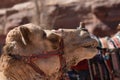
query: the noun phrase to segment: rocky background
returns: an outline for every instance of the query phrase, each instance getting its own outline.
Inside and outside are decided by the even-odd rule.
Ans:
[[[5,36],[9,30],[22,24],[30,23],[31,22],[40,25],[41,23],[43,27],[46,26],[47,26],[46,28],[50,29],[55,28],[53,29],[64,28],[76,28],[78,27],[80,22],[82,21],[86,23],[86,27],[89,31],[97,36],[101,37],[108,36],[115,34],[119,29],[117,29],[120,22],[120,0],[0,0],[0,30],[1,38],[0,36],[1,42],[3,45]]]

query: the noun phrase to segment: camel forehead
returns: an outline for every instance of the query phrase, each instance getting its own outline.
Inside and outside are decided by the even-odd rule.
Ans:
[[[57,30],[44,30],[48,37],[50,34],[55,34],[61,37],[62,36],[70,37],[70,36],[74,35],[78,35],[80,33],[76,30],[78,29],[61,29]]]
[[[28,24],[22,25],[30,29],[41,29],[39,28],[41,27],[34,24],[30,23]]]
[[[38,37],[42,35],[43,35],[43,31],[40,27],[30,23],[31,24],[27,24],[16,27],[8,32],[7,36],[6,37],[6,43],[14,41],[19,41],[21,39],[20,28],[21,27],[29,28],[27,29],[31,32],[27,35],[32,38],[32,37],[36,38],[34,37]]]
[[[31,23],[23,25],[22,25],[15,28],[11,30],[8,34],[12,34],[11,35],[16,32],[19,33],[20,29],[18,28],[23,27],[28,28],[28,30],[32,33],[30,34],[35,33],[37,33],[35,34],[39,33],[39,35],[42,30],[40,27],[35,25]]]
[[[32,32],[37,32],[35,33],[39,32],[41,32],[39,31],[43,29],[40,28],[40,26],[35,25],[31,23],[23,25],[21,25],[29,29],[31,33]]]
[[[24,27],[28,28],[30,32],[37,32],[41,30],[40,27],[30,23],[29,24],[21,25]],[[15,35],[15,32],[19,32],[21,30],[18,28],[22,27],[20,26],[16,27],[14,29],[10,30],[8,34],[13,34],[14,33]]]

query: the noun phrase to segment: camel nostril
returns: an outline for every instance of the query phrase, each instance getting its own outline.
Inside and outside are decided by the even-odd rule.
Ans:
[[[46,38],[46,34],[43,30],[43,34],[42,38],[45,39]]]

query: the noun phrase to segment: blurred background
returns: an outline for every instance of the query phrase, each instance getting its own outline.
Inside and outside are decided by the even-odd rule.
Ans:
[[[89,31],[97,36],[101,37],[108,36],[115,34],[119,29],[118,25],[120,21],[120,0],[0,0],[0,41],[1,47],[4,43],[4,41],[5,37],[9,30],[20,25],[28,23],[33,23],[41,26],[42,28],[47,29],[69,28],[76,28],[78,27],[80,22],[84,22],[86,23],[86,27]]]
[[[0,43],[3,44],[4,42],[5,35],[7,34],[9,30],[20,25],[28,23],[33,23],[39,25],[43,28],[48,29],[69,28],[76,28],[78,27],[80,22],[84,22],[86,23],[86,27],[89,31],[97,36],[102,37],[112,35],[116,33],[119,30],[118,25],[120,21],[120,0],[0,0],[1,1],[0,6]]]

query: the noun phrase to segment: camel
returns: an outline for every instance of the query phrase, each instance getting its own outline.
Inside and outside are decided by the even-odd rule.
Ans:
[[[84,59],[89,59],[95,56],[98,52],[99,51],[95,48],[98,46],[98,42],[90,36],[89,32],[84,28],[81,27],[77,29],[69,29],[49,30],[44,30],[40,28],[40,27],[30,23],[28,24],[22,25],[10,30],[6,37],[5,45],[3,49],[3,53],[0,58],[0,80],[61,80],[61,79],[65,80],[63,76],[66,76],[63,74],[69,70],[72,65],[76,65],[76,64]]]

